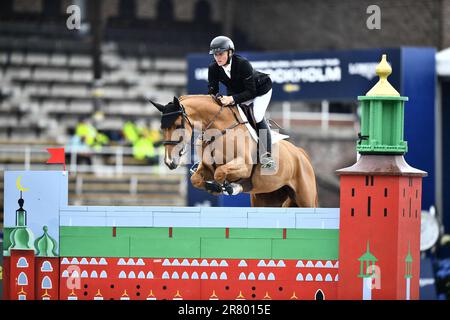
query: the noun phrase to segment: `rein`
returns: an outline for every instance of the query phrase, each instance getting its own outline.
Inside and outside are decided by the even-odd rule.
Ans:
[[[207,130],[210,129],[223,111],[225,107],[216,96],[212,96],[216,103],[220,105],[219,111],[214,115],[212,119],[198,137],[197,140],[201,140],[204,145],[206,146],[213,142],[218,138],[227,134],[227,130],[231,130],[235,128],[240,125],[247,124],[248,121],[241,122],[238,117],[236,113],[232,108],[228,108],[233,115],[235,122],[234,124],[227,128],[220,130],[220,134],[213,136],[208,139],[204,138]],[[186,112],[184,107],[180,102],[180,110],[175,111],[163,114],[162,117],[166,116],[177,115],[182,115],[182,122],[181,129],[186,129],[186,121],[194,132],[194,127]],[[183,141],[183,135],[177,140],[162,140],[161,142],[164,146],[169,145],[177,145]]]
[[[213,118],[210,122],[202,132],[199,137],[203,142],[206,146],[213,142],[219,137],[223,136],[226,134],[227,130],[231,130],[235,128],[240,125],[249,123],[248,122],[248,121],[241,122],[238,117],[235,111],[230,107],[228,108],[233,115],[236,121],[233,125],[220,131],[220,135],[213,136],[211,137],[207,140],[204,139],[204,135],[206,131],[207,130],[212,126],[222,112],[225,106],[221,103],[217,96],[212,95],[212,97],[215,101],[217,103],[221,106],[220,107],[219,111],[215,114]]]

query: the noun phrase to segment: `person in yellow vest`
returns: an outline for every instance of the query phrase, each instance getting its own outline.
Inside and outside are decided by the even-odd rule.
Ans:
[[[158,163],[158,158],[156,152],[155,154],[155,149],[153,139],[151,133],[151,131],[146,128],[143,128],[141,133],[142,133],[140,137],[133,143],[133,155],[135,159],[142,160],[146,159],[148,164],[153,165]]]
[[[131,143],[132,144],[138,140],[139,139],[140,131],[138,127],[132,122],[129,119],[124,125],[122,130],[125,140]]]
[[[100,151],[103,145],[109,144],[109,138],[104,134],[99,132],[92,124],[89,120],[86,119],[77,125],[76,130],[76,135],[80,137],[88,146],[92,148],[96,151]]]

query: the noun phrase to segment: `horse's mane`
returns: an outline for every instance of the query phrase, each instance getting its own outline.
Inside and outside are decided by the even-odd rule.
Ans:
[[[214,102],[214,100],[211,95],[203,95],[200,94],[196,95],[184,95],[179,97],[179,102],[195,98],[196,99],[209,100]]]

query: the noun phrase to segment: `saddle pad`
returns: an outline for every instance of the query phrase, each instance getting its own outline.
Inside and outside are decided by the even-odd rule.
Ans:
[[[272,145],[276,143],[281,140],[289,138],[289,136],[287,135],[281,134],[277,131],[271,130]],[[253,139],[257,142],[258,142],[258,136],[255,129],[247,122],[245,125],[250,133]],[[247,120],[247,118],[242,109],[239,105],[238,107],[239,113],[241,117],[241,118],[245,123]]]

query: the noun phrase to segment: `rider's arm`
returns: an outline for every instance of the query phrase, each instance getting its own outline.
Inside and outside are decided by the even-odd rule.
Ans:
[[[242,92],[233,95],[233,98],[236,104],[238,104],[252,99],[256,97],[257,95],[256,85],[255,84],[253,68],[248,60],[243,60],[242,64],[239,72],[241,77],[244,84],[245,90]]]
[[[211,94],[216,95],[219,91],[219,79],[217,69],[214,65],[210,65],[208,71],[208,94]]]

